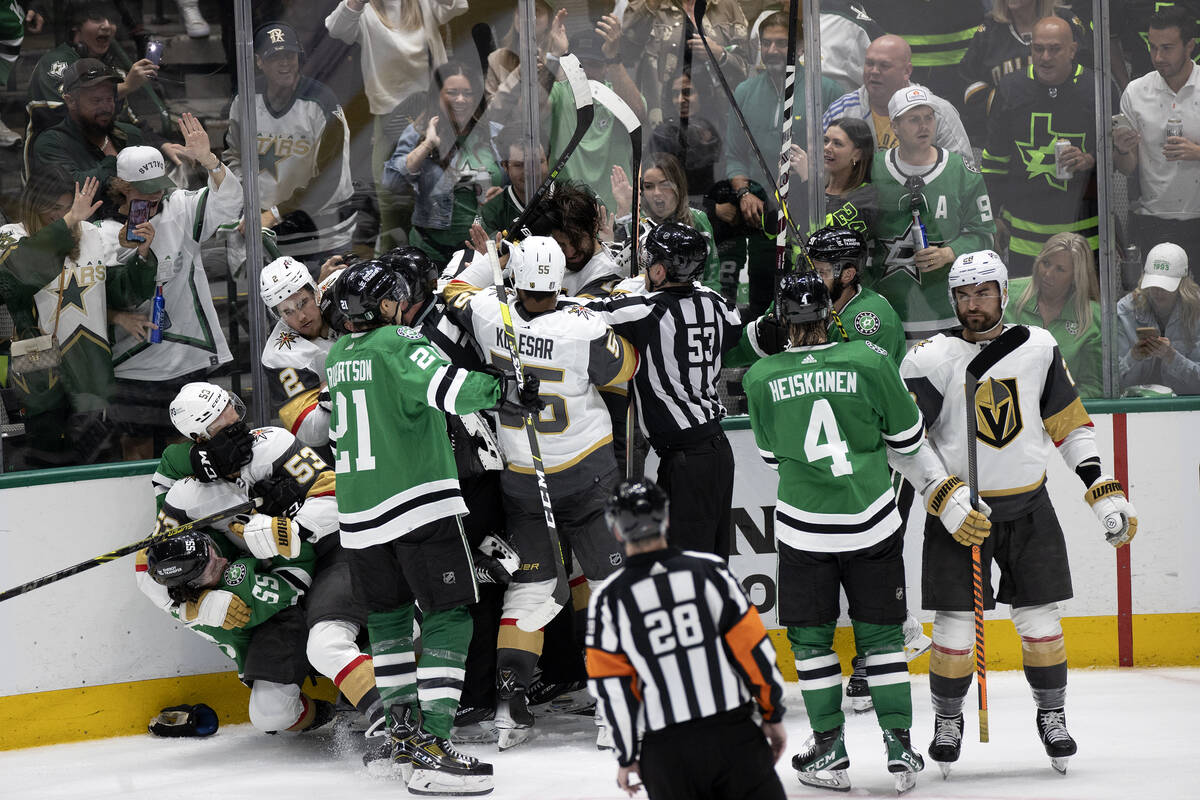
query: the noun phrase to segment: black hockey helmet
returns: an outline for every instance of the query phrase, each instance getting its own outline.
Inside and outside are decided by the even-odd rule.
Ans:
[[[802,324],[827,320],[831,312],[832,304],[829,292],[824,282],[815,271],[786,273],[780,280],[778,293],[781,317],[784,322],[794,324]]]
[[[645,266],[660,264],[665,268],[668,282],[688,283],[698,278],[702,273],[708,254],[708,244],[703,235],[693,227],[675,222],[667,222],[658,226],[651,231],[646,238],[644,249],[645,255]]]
[[[407,286],[410,299],[414,303],[423,303],[431,297],[436,286],[439,270],[432,260],[419,248],[412,246],[399,246],[380,256],[378,260],[394,272]]]
[[[650,479],[643,478],[638,480],[625,480],[620,483],[605,504],[605,519],[610,528],[615,529],[623,540],[635,542],[659,536],[665,536],[667,532],[669,502],[666,493]]]
[[[155,582],[166,587],[179,587],[187,585],[201,577],[208,565],[211,554],[217,547],[210,536],[202,532],[188,532],[167,538],[153,544],[148,549],[148,573]]]
[[[396,273],[379,260],[373,259],[354,264],[346,269],[337,281],[336,301],[338,309],[351,322],[371,327],[386,324],[381,309],[382,300],[403,301],[409,299],[407,286],[398,278]]]
[[[808,239],[805,247],[811,260],[832,263],[834,278],[838,277],[845,266],[852,266],[861,271],[865,262],[866,246],[860,234],[848,228],[842,227],[826,226],[814,232]]]

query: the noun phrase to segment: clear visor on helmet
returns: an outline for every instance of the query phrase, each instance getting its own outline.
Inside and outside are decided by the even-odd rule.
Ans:
[[[208,425],[206,431],[208,440],[225,428],[234,423],[243,421],[246,416],[246,407],[238,395],[231,392],[229,394],[230,399],[222,413]]]

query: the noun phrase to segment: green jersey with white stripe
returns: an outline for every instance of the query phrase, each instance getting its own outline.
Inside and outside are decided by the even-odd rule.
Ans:
[[[430,522],[467,511],[460,491],[453,453],[446,431],[445,413],[463,415],[495,406],[500,398],[500,383],[494,376],[457,368],[441,356],[421,333],[409,327],[388,326],[339,338],[326,357],[326,377],[331,399],[330,440],[336,451],[337,496],[342,545],[348,548],[363,548],[394,539]]]
[[[797,549],[820,552],[845,552],[865,548],[885,539],[903,524],[895,504],[886,447],[907,455],[919,449],[924,441],[923,418],[900,378],[896,365],[887,352],[867,340],[796,348],[759,360],[743,377],[751,424],[760,453],[779,473],[778,498],[775,513],[775,531],[780,542]]]

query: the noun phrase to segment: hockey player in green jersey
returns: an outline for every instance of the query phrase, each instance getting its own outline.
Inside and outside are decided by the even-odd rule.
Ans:
[[[894,94],[888,108],[899,146],[876,154],[871,173],[878,195],[879,215],[875,226],[873,263],[866,283],[886,298],[903,321],[906,338],[910,343],[958,325],[946,295],[946,275],[957,254],[991,247],[995,229],[990,200],[982,176],[955,154],[933,145],[937,121],[928,94],[921,87],[905,87]]]
[[[472,626],[467,606],[477,598],[472,559],[458,517],[466,512],[446,427],[445,413],[464,414],[516,402],[522,409],[541,409],[535,377],[519,390],[501,378],[457,368],[437,353],[426,338],[412,328],[396,324],[407,301],[407,284],[377,260],[349,266],[336,283],[332,305],[345,315],[352,334],[340,338],[326,358],[326,375],[332,403],[331,438],[337,453],[338,507],[342,542],[350,551],[356,597],[367,605],[376,679],[388,714],[393,760],[407,776],[409,790],[429,794],[479,794],[492,789],[492,766],[456,752],[448,740],[459,698]],[[418,666],[413,653],[414,600],[421,606],[423,654]]]
[[[840,667],[832,645],[839,610],[839,587],[846,590],[858,650],[865,658],[868,684],[887,750],[888,767],[900,792],[911,788],[924,762],[910,745],[911,697],[904,654],[905,582],[903,559],[903,521],[897,511],[889,467],[889,453],[913,457],[924,447],[923,420],[888,354],[870,342],[829,343],[827,333],[831,305],[828,290],[815,272],[785,275],[780,284],[780,313],[789,326],[790,348],[756,363],[744,377],[751,424],[761,455],[780,475],[774,526],[779,544],[779,619],[787,626],[805,704],[814,733],[812,746],[792,759],[801,783],[848,791],[848,760],[843,737]]]

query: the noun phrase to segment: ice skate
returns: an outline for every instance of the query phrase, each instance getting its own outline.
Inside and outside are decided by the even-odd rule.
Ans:
[[[845,692],[852,711],[856,713],[864,713],[870,711],[873,707],[873,702],[870,693],[865,670],[865,657],[857,655],[852,658],[853,672],[847,684]]]
[[[924,769],[924,760],[911,746],[909,730],[896,728],[882,731],[888,759],[888,770],[894,775],[896,792],[901,794],[913,788],[916,783],[916,774]]]
[[[928,651],[932,645],[932,639],[926,635],[922,626],[918,620],[910,614],[906,619],[903,625],[905,658],[907,662],[911,662]]]
[[[953,716],[935,715],[935,728],[934,737],[928,749],[928,754],[931,759],[936,762],[944,778],[948,778],[951,768],[951,764],[959,759],[964,727],[963,715],[960,713]]]
[[[410,708],[397,706],[392,708],[392,722],[382,729],[369,728],[365,734],[370,745],[362,757],[363,765],[374,771],[381,765],[399,775],[406,784],[412,776],[413,768],[411,753],[412,747],[411,742],[418,730]]]
[[[544,681],[540,676],[533,681],[528,693],[528,705],[538,714],[559,714],[589,712],[594,706],[595,701],[586,690],[586,681],[580,681],[561,683]]]
[[[610,751],[615,749],[615,743],[612,730],[605,719],[597,712],[594,715],[594,721],[597,728],[596,746],[598,750],[608,750]]]
[[[490,707],[472,706],[460,706],[456,712],[454,726],[450,737],[452,742],[456,744],[469,743],[495,743],[498,738],[496,727],[494,722],[495,714],[495,709]]]
[[[843,728],[840,726],[832,730],[824,732],[814,732],[803,752],[792,757],[792,766],[797,772],[797,779],[805,785],[845,792],[850,790],[851,786],[847,773],[849,761],[844,742]]]
[[[1061,774],[1066,774],[1068,758],[1077,752],[1077,746],[1075,741],[1068,732],[1066,727],[1065,712],[1063,708],[1056,709],[1038,709],[1036,719],[1038,730],[1046,752],[1050,757],[1052,767]]]
[[[458,752],[448,740],[423,731],[418,731],[406,741],[405,747],[412,761],[412,774],[407,783],[409,792],[418,795],[438,795],[475,796],[489,794],[493,789],[493,765]]]
[[[498,749],[502,752],[529,740],[533,735],[534,718],[528,707],[525,692],[518,692],[508,698],[499,700],[497,706],[494,719]]]

